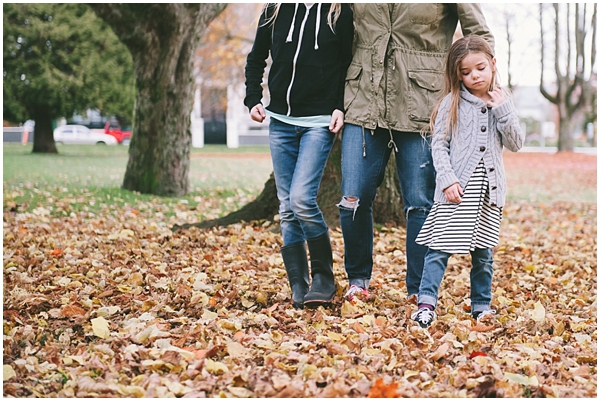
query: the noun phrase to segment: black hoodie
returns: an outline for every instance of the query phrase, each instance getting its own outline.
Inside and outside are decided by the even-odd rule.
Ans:
[[[271,100],[267,109],[274,113],[297,117],[324,115],[329,115],[336,109],[343,111],[344,86],[347,69],[352,59],[353,25],[351,8],[346,4],[342,4],[342,9],[333,31],[327,23],[327,16],[331,4],[314,3],[308,10],[304,3],[293,4],[282,3],[275,23],[264,23],[273,14],[274,5],[270,4],[267,9],[268,18],[262,11],[253,47],[248,56],[245,70],[246,82],[246,96],[243,103],[250,109],[262,101],[262,80],[269,51],[273,60],[268,79],[268,86]]]

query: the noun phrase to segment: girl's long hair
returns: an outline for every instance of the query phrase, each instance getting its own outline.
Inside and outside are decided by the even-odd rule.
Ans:
[[[282,3],[265,3],[262,12],[264,12],[266,17],[264,25],[272,24],[276,19]],[[335,25],[341,13],[341,3],[331,3],[331,4],[327,18],[327,23],[334,34],[335,32]],[[274,7],[273,12],[269,17],[267,11],[269,7]]]
[[[446,59],[444,75],[445,77],[444,88],[436,105],[433,110],[429,124],[424,128],[423,132],[433,135],[435,122],[441,102],[449,94],[451,93],[449,114],[446,123],[446,135],[450,135],[458,130],[458,110],[460,99],[461,82],[460,75],[460,67],[463,60],[466,56],[472,53],[481,53],[487,58],[491,68],[493,69],[491,82],[488,90],[491,91],[495,88],[500,87],[499,83],[499,79],[496,68],[493,64],[494,54],[489,44],[480,36],[473,35],[457,39],[450,48]]]

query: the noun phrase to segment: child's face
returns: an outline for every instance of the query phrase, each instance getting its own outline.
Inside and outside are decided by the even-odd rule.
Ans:
[[[487,98],[489,97],[488,93],[492,84],[493,74],[495,70],[495,58],[491,60],[482,53],[469,53],[462,61],[459,70],[459,75],[460,79],[465,85],[468,90],[474,95],[481,98]]]

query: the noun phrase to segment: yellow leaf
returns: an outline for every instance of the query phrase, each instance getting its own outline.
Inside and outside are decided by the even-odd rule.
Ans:
[[[420,373],[420,371],[412,370],[406,370],[404,374],[404,378],[409,378],[414,376],[418,376]]]
[[[10,365],[3,365],[3,381],[5,381],[9,380],[14,377],[16,377],[16,374],[12,366]]]
[[[212,359],[206,359],[205,362],[205,369],[210,373],[219,375],[222,374],[227,373],[229,370],[226,365],[220,362],[216,362],[211,360]]]
[[[214,312],[212,312],[208,310],[204,310],[202,317],[203,319],[212,320],[216,318],[217,318],[218,314]]]
[[[534,308],[531,314],[531,318],[535,321],[537,322],[541,322],[545,320],[545,316],[546,312],[544,306],[538,301],[534,304]]]
[[[341,316],[344,318],[348,318],[360,314],[360,309],[349,302],[345,300],[341,308]]]
[[[506,378],[511,381],[524,385],[533,386],[538,386],[539,382],[536,376],[534,375],[530,377],[524,376],[524,375],[505,372],[505,378]]]
[[[141,286],[143,283],[143,277],[141,273],[137,272],[134,272],[129,279],[129,283],[134,286]]]
[[[110,330],[108,326],[108,323],[102,316],[97,318],[91,319],[92,327],[94,333],[97,337],[105,339],[109,337],[110,335]]]
[[[333,332],[327,332],[327,336],[333,340],[337,342],[340,342],[344,340],[344,337],[337,333]]]

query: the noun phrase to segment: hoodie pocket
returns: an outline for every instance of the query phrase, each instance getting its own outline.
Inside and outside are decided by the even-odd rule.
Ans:
[[[408,108],[410,119],[416,121],[429,122],[432,110],[439,98],[439,93],[442,88],[443,82],[443,75],[441,72],[429,70],[409,70],[408,75],[410,83]]]
[[[344,98],[344,107],[347,111],[350,106],[357,96],[359,89],[359,85],[363,70],[362,66],[357,64],[351,63],[347,71],[345,83]]]

